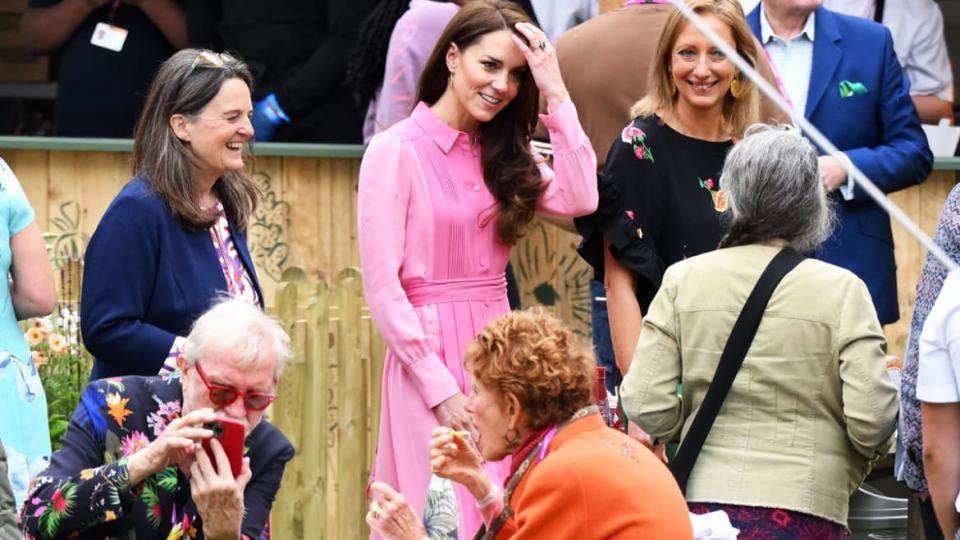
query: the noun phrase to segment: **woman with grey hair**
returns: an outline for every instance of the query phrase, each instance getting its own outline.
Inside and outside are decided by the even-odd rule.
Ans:
[[[753,339],[691,471],[685,493],[692,513],[725,510],[742,534],[760,533],[779,538],[846,538],[848,499],[869,470],[870,462],[887,449],[897,415],[897,394],[883,367],[885,339],[864,283],[849,271],[814,259],[803,259],[774,289]],[[730,153],[724,165],[722,181],[729,198],[731,224],[719,250],[684,260],[670,267],[647,315],[632,365],[621,388],[625,413],[657,442],[684,440],[701,406],[735,322],[765,267],[786,245],[802,252],[813,250],[830,234],[832,211],[819,180],[817,154],[811,145],[791,128],[754,127]]]
[[[81,329],[86,346],[96,358],[90,379],[129,375],[153,375],[164,366],[172,368],[191,324],[222,294],[243,299],[262,308],[262,295],[246,240],[246,227],[256,207],[259,190],[243,166],[254,131],[250,123],[252,74],[243,62],[226,54],[188,48],[173,55],[158,68],[136,130],[132,156],[134,177],[109,205],[87,247],[81,297]]]
[[[176,538],[260,538],[286,466],[295,451],[284,435],[262,418],[265,410],[276,396],[279,375],[290,352],[288,336],[277,322],[243,299],[226,298],[200,317],[186,340],[184,355],[178,357],[179,371],[152,377],[129,376],[95,381],[88,386],[64,436],[62,449],[54,453],[50,467],[38,476],[21,515],[21,524],[28,539],[79,538],[136,538],[142,540]],[[243,424],[242,458],[237,475],[225,450],[232,441],[225,437],[222,447],[215,429],[227,419]]]

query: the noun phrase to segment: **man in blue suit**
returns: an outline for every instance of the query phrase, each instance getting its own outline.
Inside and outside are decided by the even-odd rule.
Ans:
[[[775,69],[781,91],[790,103],[814,125],[854,164],[887,194],[922,182],[931,172],[933,159],[909,94],[909,87],[896,57],[890,31],[874,22],[835,13],[823,8],[820,0],[764,0],[746,17],[753,31],[761,42]],[[881,324],[890,324],[899,318],[893,241],[889,217],[858,185],[854,185],[837,159],[823,155],[820,159],[822,183],[838,202],[838,224],[833,236],[816,255],[820,259],[851,270],[868,285]]]

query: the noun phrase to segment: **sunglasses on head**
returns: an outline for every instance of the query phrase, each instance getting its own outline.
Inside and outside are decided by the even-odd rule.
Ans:
[[[207,388],[210,401],[214,404],[221,407],[226,407],[234,403],[237,399],[242,397],[244,405],[247,410],[260,411],[265,409],[276,399],[275,395],[257,392],[241,392],[231,387],[215,384],[211,384],[208,380],[199,363],[195,363],[194,366],[201,380]]]
[[[222,68],[227,63],[236,61],[233,57],[224,53],[216,53],[206,50],[202,50],[197,54],[188,70],[186,71],[181,79],[181,84],[187,80],[197,67],[201,63],[207,66],[218,68]]]

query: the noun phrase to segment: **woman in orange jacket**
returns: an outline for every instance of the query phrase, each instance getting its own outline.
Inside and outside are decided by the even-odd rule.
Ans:
[[[540,309],[510,313],[490,323],[466,351],[466,364],[475,379],[468,406],[479,435],[476,445],[465,435],[442,426],[434,431],[431,443],[431,467],[436,475],[464,485],[475,497],[486,524],[477,537],[501,540],[528,538],[577,539],[693,538],[685,501],[669,470],[643,445],[622,433],[607,427],[593,404],[594,358],[576,344],[573,334],[558,319]],[[387,539],[423,539],[428,533],[403,497],[385,484],[374,483],[368,524]],[[481,466],[483,460],[498,460],[512,455],[512,468],[505,489],[492,483]]]

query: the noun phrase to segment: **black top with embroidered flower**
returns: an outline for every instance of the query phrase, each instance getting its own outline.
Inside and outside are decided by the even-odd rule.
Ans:
[[[62,439],[62,449],[54,453],[49,468],[38,476],[22,510],[21,524],[28,539],[78,538],[86,539],[203,539],[203,525],[190,493],[190,482],[174,465],[134,486],[130,486],[125,459],[158,437],[172,420],[180,417],[182,398],[179,370],[166,375],[154,377],[131,376],[94,381],[87,387]],[[252,476],[244,491],[245,513],[241,530],[245,538],[259,538],[264,529],[287,462],[295,451],[284,435],[266,421],[261,421],[246,438],[244,453],[249,456]]]
[[[726,208],[726,197],[720,188],[720,175],[726,155],[734,142],[712,142],[693,138],[677,132],[655,116],[637,118],[626,127],[610,149],[603,172],[599,176],[599,206],[594,214],[576,220],[576,226],[584,238],[578,249],[580,254],[595,270],[595,279],[603,280],[603,239],[610,241],[612,254],[619,263],[637,274],[637,299],[644,314],[660,285],[664,269],[677,261],[716,249],[722,236],[722,216]]]

